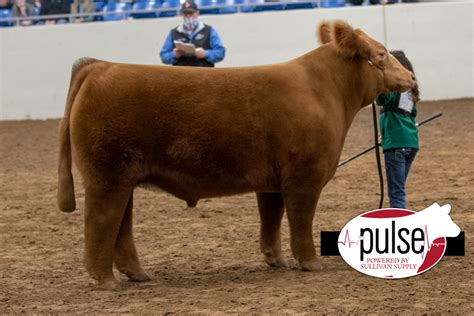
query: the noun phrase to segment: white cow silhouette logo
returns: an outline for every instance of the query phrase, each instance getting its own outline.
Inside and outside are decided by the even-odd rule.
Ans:
[[[421,211],[414,215],[417,219],[426,223],[429,228],[429,245],[434,240],[439,237],[457,237],[461,230],[458,226],[454,223],[449,214],[451,210],[451,206],[448,204],[441,206],[436,202],[429,207]]]

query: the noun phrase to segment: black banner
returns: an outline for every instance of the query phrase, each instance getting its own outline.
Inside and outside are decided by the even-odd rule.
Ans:
[[[340,254],[338,248],[338,241],[339,231],[322,231],[320,236],[321,238],[321,256],[339,256]],[[465,256],[465,236],[464,231],[460,231],[462,232],[456,237],[446,237],[447,242],[446,249],[444,256]]]

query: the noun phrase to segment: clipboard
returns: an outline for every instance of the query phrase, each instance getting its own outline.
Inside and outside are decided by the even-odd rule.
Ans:
[[[174,43],[177,49],[181,50],[182,51],[187,55],[195,55],[195,52],[196,48],[194,44],[190,43],[185,43],[178,41],[175,40]]]

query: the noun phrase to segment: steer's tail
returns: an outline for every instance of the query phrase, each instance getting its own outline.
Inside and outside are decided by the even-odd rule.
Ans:
[[[74,211],[76,207],[74,189],[74,183],[72,173],[72,164],[71,145],[69,127],[71,110],[76,96],[87,74],[87,71],[81,71],[86,66],[97,61],[97,60],[89,58],[81,58],[73,64],[70,84],[64,115],[59,126],[59,149],[58,172],[58,188],[57,201],[59,209],[64,212],[70,212]]]

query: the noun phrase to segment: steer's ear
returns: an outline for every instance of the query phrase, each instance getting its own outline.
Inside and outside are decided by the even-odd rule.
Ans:
[[[320,44],[323,45],[331,41],[332,40],[331,35],[331,26],[329,22],[325,21],[324,21],[320,23],[317,29],[317,33],[318,39]]]
[[[360,30],[354,30],[350,25],[345,22],[341,21],[334,22],[333,31],[333,37],[339,48],[341,55],[352,59],[357,57],[367,59],[370,57],[370,47],[368,42],[364,40],[364,33]]]

